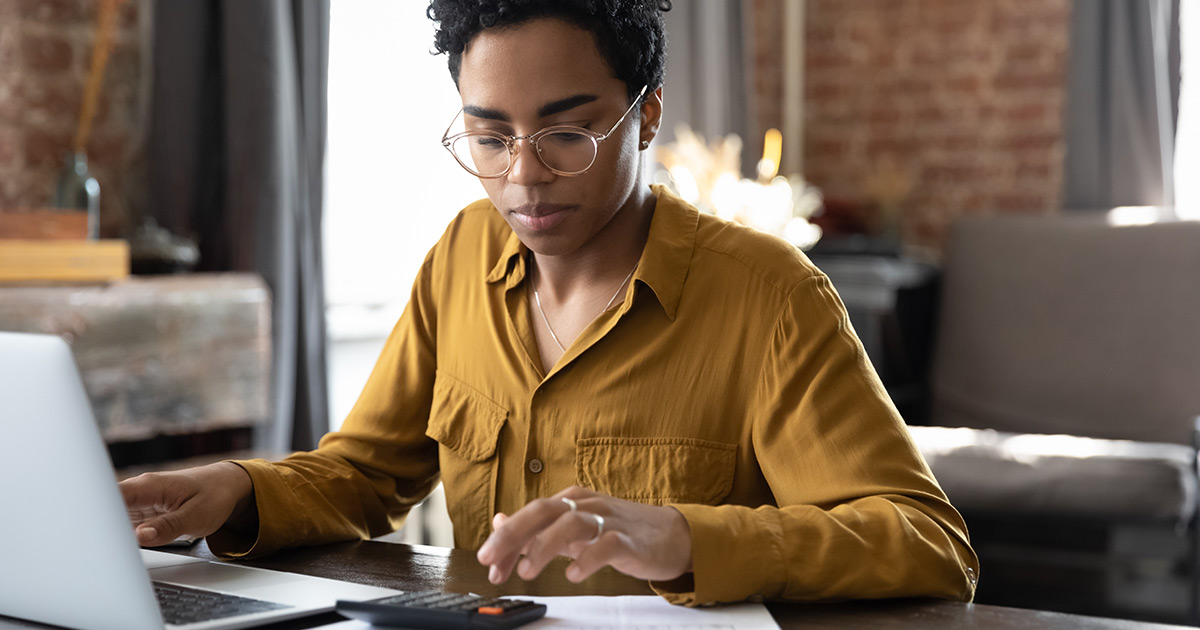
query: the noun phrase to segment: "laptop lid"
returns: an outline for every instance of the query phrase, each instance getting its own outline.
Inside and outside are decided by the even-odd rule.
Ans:
[[[197,624],[196,628],[239,628],[332,609],[337,599],[368,599],[397,593],[393,590],[139,550],[110,460],[68,345],[55,336],[0,332],[0,433],[7,447],[0,459],[0,502],[5,514],[0,520],[0,614],[68,627],[101,630],[159,630],[165,627],[147,570],[149,564],[156,580],[290,604],[290,609],[243,619],[234,618]]]
[[[143,565],[106,450],[66,342],[52,336],[0,333],[0,432],[8,446],[0,460],[0,503],[7,512],[0,525],[0,614],[75,628],[151,630],[164,628],[156,600]]]

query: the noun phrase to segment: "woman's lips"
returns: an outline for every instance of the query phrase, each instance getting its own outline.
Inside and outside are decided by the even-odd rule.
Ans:
[[[529,230],[537,232],[546,231],[553,229],[563,222],[573,207],[568,205],[550,204],[527,204],[510,210],[510,214],[516,221]]]

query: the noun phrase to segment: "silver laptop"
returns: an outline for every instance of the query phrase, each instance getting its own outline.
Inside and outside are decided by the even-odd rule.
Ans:
[[[0,436],[5,444],[0,463],[0,615],[84,630],[159,630],[165,627],[204,630],[243,628],[333,610],[337,599],[365,600],[392,595],[398,591],[139,549],[110,462],[68,345],[54,336],[0,332]],[[240,611],[217,619],[164,622],[175,614],[160,608],[158,590],[186,591],[185,597],[196,596],[190,588],[268,602],[232,608]],[[214,612],[218,607],[203,603],[201,611]]]

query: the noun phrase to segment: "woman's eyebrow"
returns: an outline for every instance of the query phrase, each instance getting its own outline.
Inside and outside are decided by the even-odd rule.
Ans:
[[[499,110],[470,105],[464,105],[463,110],[464,114],[469,115],[473,117],[500,121],[505,122],[509,122],[510,120],[507,114]]]
[[[543,105],[538,110],[538,117],[546,117],[569,110],[582,105],[596,101],[599,97],[594,94],[578,94]],[[501,110],[471,105],[464,105],[463,110],[464,114],[477,118],[493,120],[504,122],[511,122],[509,116]]]
[[[598,96],[594,94],[578,94],[543,105],[538,111],[538,117],[545,117],[566,111],[584,104],[590,103],[598,100]]]

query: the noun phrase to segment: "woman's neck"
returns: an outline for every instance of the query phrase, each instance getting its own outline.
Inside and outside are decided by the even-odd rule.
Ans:
[[[536,284],[544,299],[550,298],[559,303],[570,301],[574,295],[591,293],[614,286],[621,278],[625,278],[639,261],[647,239],[656,200],[649,187],[640,190],[587,244],[568,254],[553,256],[532,254],[537,272]]]

